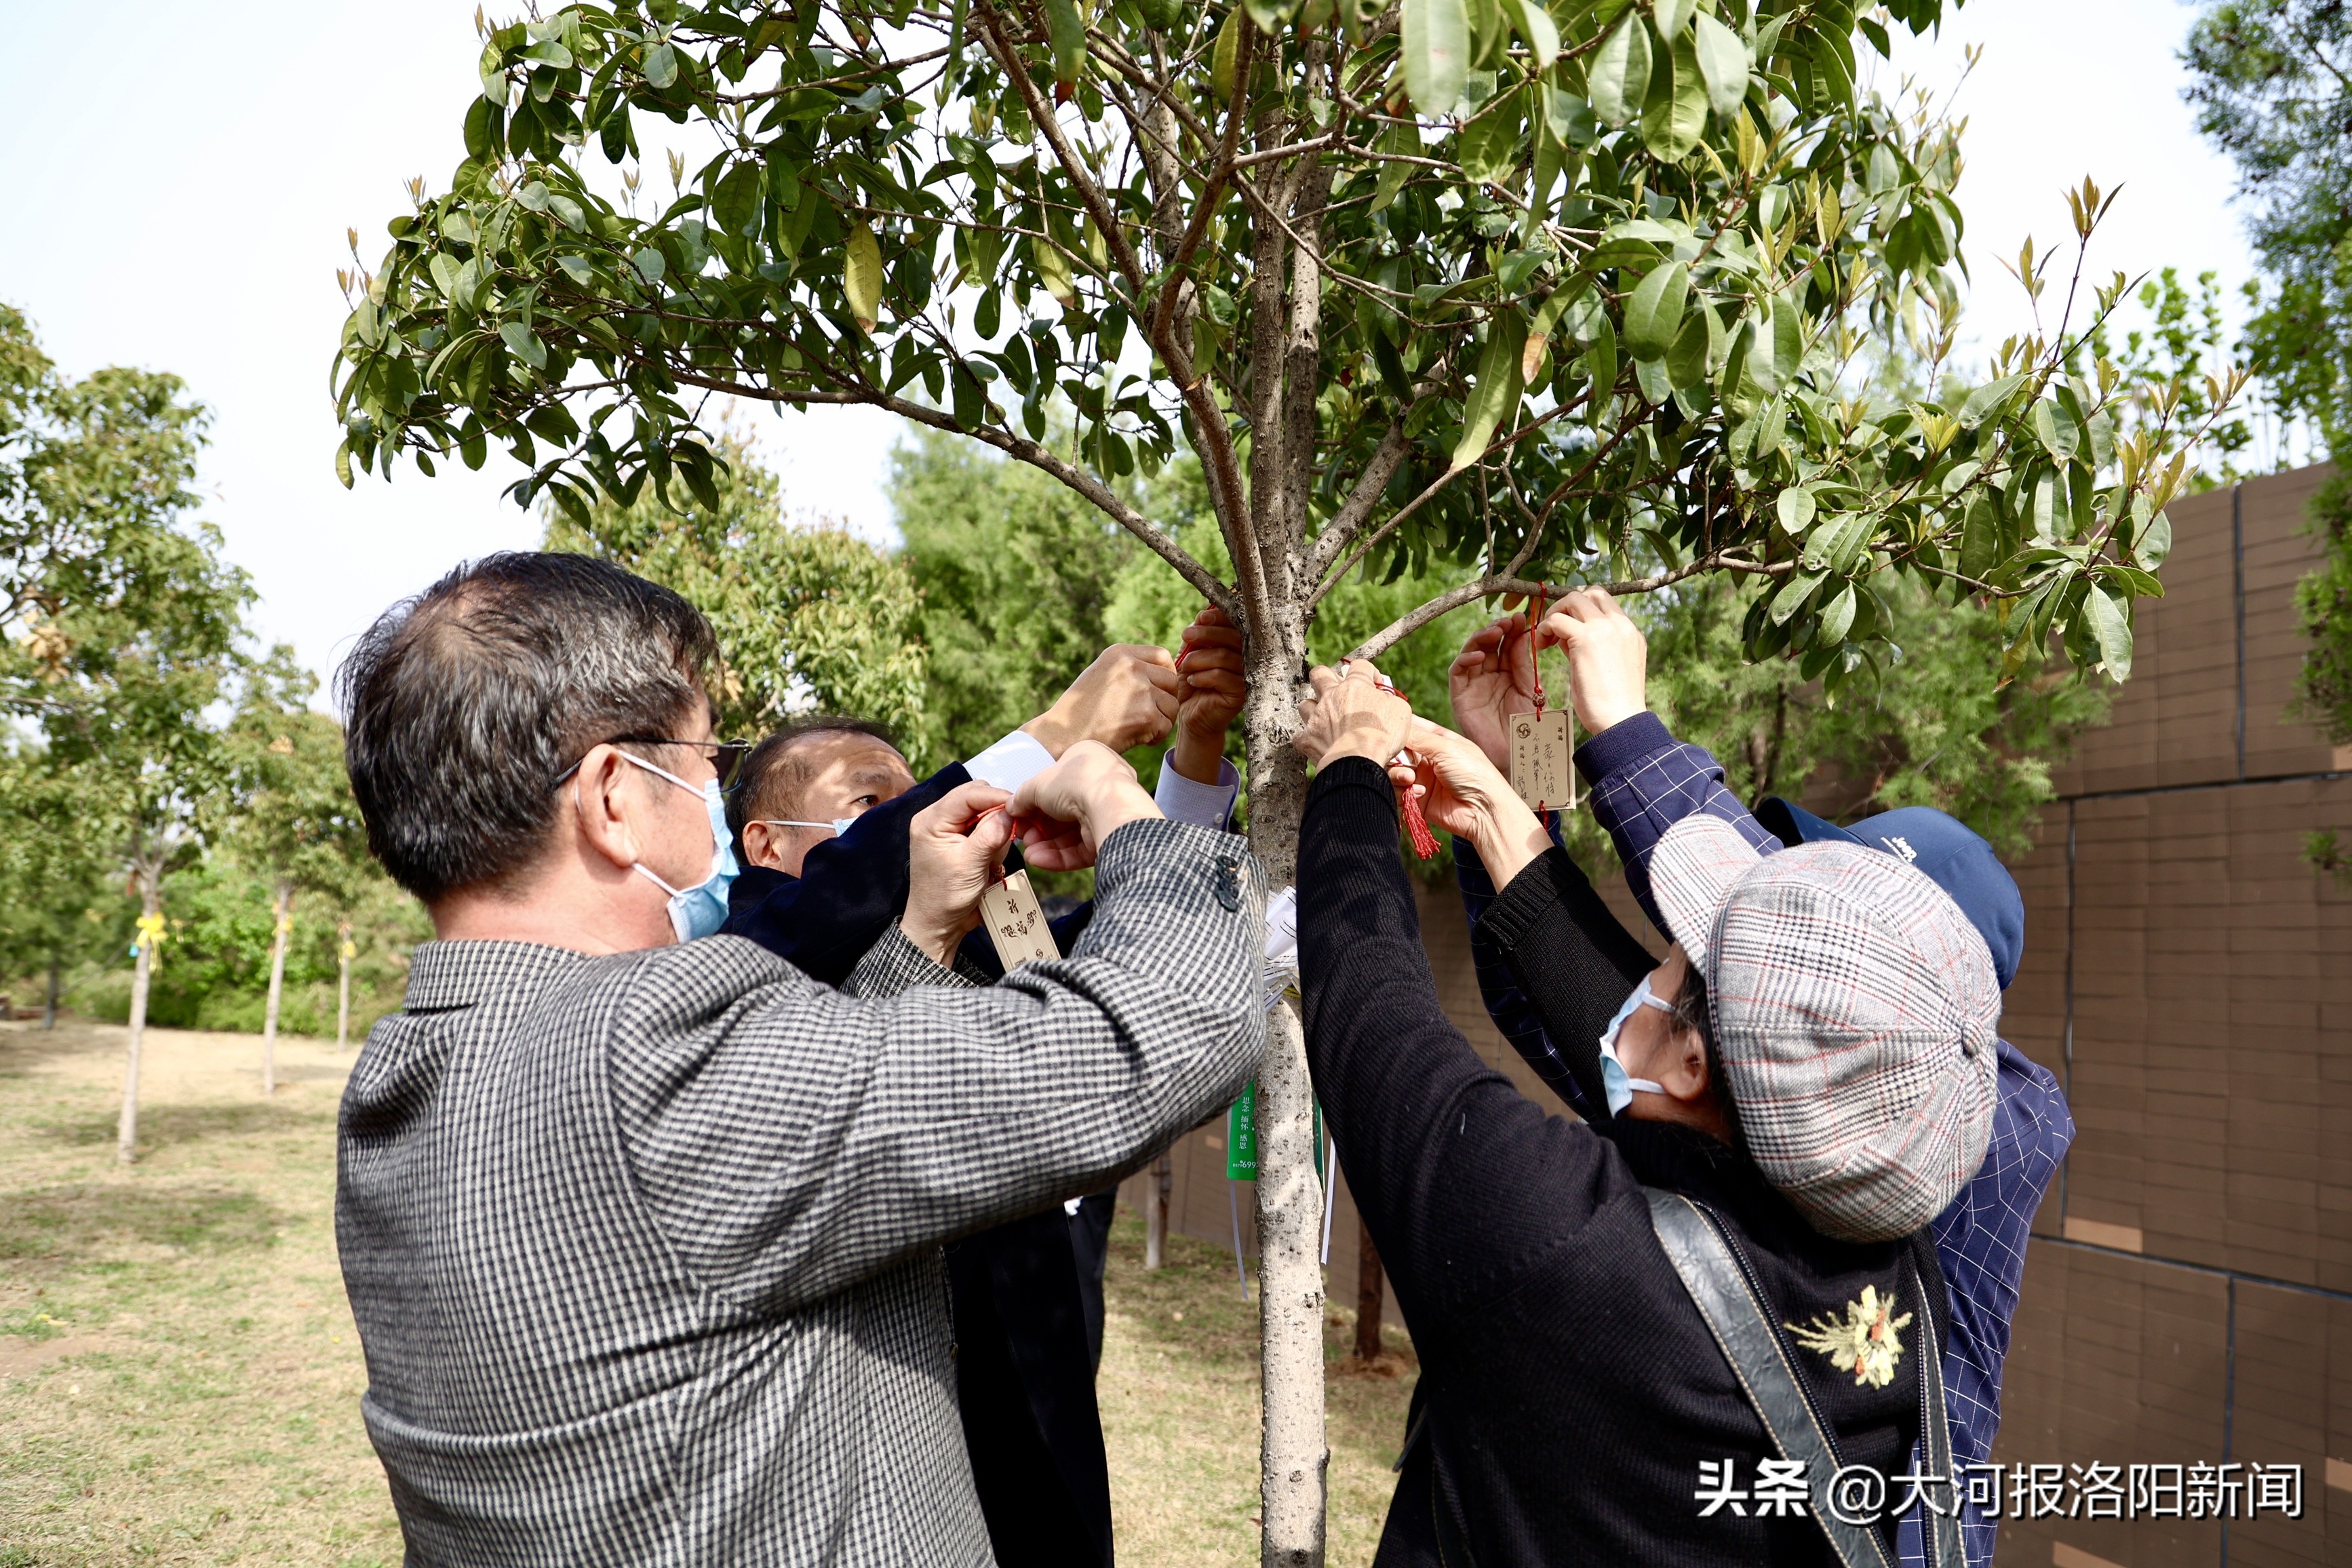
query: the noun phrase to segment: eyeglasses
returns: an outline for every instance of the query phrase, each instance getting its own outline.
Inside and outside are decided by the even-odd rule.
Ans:
[[[712,765],[723,793],[734,790],[742,764],[754,742],[740,740],[720,741],[717,740],[693,741],[667,737],[641,735],[622,735],[609,738],[602,743],[614,745],[671,746],[690,749],[704,756]],[[558,785],[577,772],[580,763],[575,763],[555,779]]]

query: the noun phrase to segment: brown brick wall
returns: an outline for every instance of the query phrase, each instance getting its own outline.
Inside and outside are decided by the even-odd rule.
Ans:
[[[2172,508],[2177,539],[2162,601],[2141,606],[2135,679],[2116,698],[2111,725],[2084,736],[2016,873],[2028,907],[2028,952],[2007,1000],[2004,1034],[2067,1080],[2079,1139],[2037,1222],[2007,1377],[2000,1459],[2012,1463],[2250,1462],[2305,1466],[2303,1521],[2035,1521],[2004,1526],[2001,1562],[2068,1566],[2352,1563],[2352,891],[2303,861],[2305,836],[2320,827],[2352,831],[2352,757],[2286,715],[2304,645],[2293,614],[2293,586],[2316,558],[2303,516],[2326,471],[2312,468],[2189,499]]]

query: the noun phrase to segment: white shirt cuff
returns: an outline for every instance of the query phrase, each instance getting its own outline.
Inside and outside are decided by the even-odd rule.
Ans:
[[[1227,828],[1240,778],[1231,761],[1221,758],[1219,780],[1215,784],[1203,784],[1184,776],[1174,768],[1171,753],[1163,756],[1155,794],[1156,803],[1166,818],[1222,831]]]
[[[1055,760],[1048,750],[1026,731],[1016,730],[964,763],[967,773],[973,779],[1013,793],[1032,777],[1052,765]]]

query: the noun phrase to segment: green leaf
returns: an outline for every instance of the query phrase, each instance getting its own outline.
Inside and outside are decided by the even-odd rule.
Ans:
[[[716,183],[711,193],[710,210],[716,226],[726,234],[755,237],[758,230],[764,174],[763,167],[756,162],[746,161],[734,163]]]
[[[1521,142],[1517,93],[1490,104],[1456,134],[1456,159],[1467,177],[1479,184],[1503,183],[1514,173]]]
[[[1800,610],[1826,578],[1826,574],[1819,571],[1806,570],[1790,574],[1771,600],[1769,613],[1772,625],[1784,626]]]
[[[2085,598],[2084,607],[2103,662],[2110,678],[2120,683],[2128,679],[2132,669],[2133,637],[2128,610],[2102,584],[2095,582]]]
[[[1516,0],[1514,17],[1521,37],[1528,44],[1531,52],[1533,68],[1539,75],[1559,53],[1559,30],[1539,0]]]
[[[1482,457],[1498,426],[1506,426],[1515,414],[1522,393],[1521,361],[1526,341],[1526,321],[1515,308],[1502,312],[1490,324],[1487,342],[1479,367],[1475,388],[1465,406],[1464,428],[1454,448],[1449,471],[1460,470]]]
[[[428,268],[436,284],[445,298],[453,303],[459,303],[462,272],[462,264],[446,252],[440,252],[432,257]]]
[[[2132,554],[2141,565],[2152,571],[2159,568],[2172,547],[2173,534],[2168,513],[2158,512],[2141,530],[2136,538]]]
[[[649,246],[637,250],[631,258],[632,265],[640,279],[648,286],[657,285],[664,276],[667,265],[664,257],[658,248]]]
[[[1424,116],[1435,117],[1453,113],[1462,96],[1469,63],[1469,24],[1465,0],[1403,0],[1402,22],[1402,52],[1407,92],[1415,109]]]
[[[1696,15],[1694,38],[1696,63],[1706,86],[1711,109],[1717,117],[1727,120],[1738,112],[1746,97],[1752,61],[1747,46],[1736,32],[1704,10]]]
[[[1969,503],[1963,527],[1959,568],[1962,574],[1981,582],[2000,563],[2000,533],[1998,504],[1990,495],[1980,493]]]
[[[1823,609],[1813,641],[1814,647],[1830,647],[1844,640],[1853,622],[1856,605],[1855,585],[1849,581]]]
[[[1029,243],[1032,263],[1039,283],[1055,300],[1066,309],[1073,307],[1076,298],[1072,274],[1067,258],[1057,247],[1044,238],[1032,237]]]
[[[845,290],[855,321],[870,338],[879,319],[882,280],[882,262],[877,241],[870,226],[862,218],[852,225],[847,240],[845,268]]]
[[[1236,88],[1241,35],[1244,13],[1236,5],[1227,15],[1217,34],[1213,51],[1211,82],[1213,94],[1220,103],[1230,103]]]
[[[2036,471],[2029,492],[2030,503],[2029,514],[2034,539],[2046,543],[2054,541],[2062,500],[2059,476],[2054,469],[2044,467]]]
[[[1418,165],[1402,162],[1383,162],[1369,210],[1374,214],[1390,205]],[[1411,157],[1423,155],[1422,143],[1414,129],[1409,123],[1391,126],[1377,143],[1380,152],[1400,157]]]
[[[342,487],[350,490],[354,484],[350,440],[346,438],[339,444],[334,456],[334,471]]]
[[[1066,94],[1076,82],[1086,57],[1085,24],[1078,14],[1075,0],[1043,0],[1051,47],[1055,80]]]
[[[1784,295],[1775,297],[1772,302],[1772,367],[1777,384],[1784,387],[1793,379],[1801,366],[1803,342],[1803,320],[1799,307],[1793,300]]]
[[[568,196],[551,193],[548,198],[548,211],[567,227],[576,232],[586,230],[586,215],[580,204]]]
[[[676,81],[677,74],[677,56],[670,45],[664,43],[645,53],[642,74],[647,85],[658,91],[667,89]]]
[[[1591,395],[1586,409],[1588,423],[1597,427],[1611,408],[1619,371],[1617,342],[1613,325],[1604,312],[1595,322],[1583,357],[1591,386]]]
[[[1776,500],[1776,511],[1780,527],[1792,537],[1801,538],[1814,520],[1817,510],[1817,501],[1811,490],[1804,486],[1796,486],[1783,490]]]
[[[1664,356],[1680,327],[1688,295],[1688,268],[1684,262],[1669,261],[1658,266],[1641,280],[1627,301],[1624,313],[1626,347],[1637,361],[1657,360]]]
[[[544,347],[528,327],[519,321],[508,321],[500,325],[499,335],[510,352],[537,369],[544,369],[547,363],[547,354]]]
[[[1705,131],[1708,110],[1707,89],[1698,71],[1693,40],[1687,36],[1677,38],[1660,69],[1654,68],[1643,104],[1642,132],[1645,147],[1662,162],[1678,163],[1694,151]]]
[[[1665,361],[1669,384],[1679,391],[1701,385],[1705,382],[1709,342],[1709,315],[1704,308],[1689,312],[1668,351]]]
[[[1697,0],[1655,0],[1654,10],[1655,23],[1660,38],[1672,42],[1690,24]]]
[[[1588,74],[1588,99],[1594,116],[1611,127],[1622,127],[1636,119],[1647,93],[1652,67],[1648,29],[1637,9],[1629,9],[1595,54]]]
[[[2032,426],[2037,440],[2054,461],[2063,465],[2070,461],[2077,448],[2080,432],[2072,416],[2053,398],[2044,398],[2036,403],[2032,412]]]
[[[1964,401],[1958,418],[1963,428],[1974,429],[1994,413],[2026,380],[2026,373],[2020,373],[1977,388]]]

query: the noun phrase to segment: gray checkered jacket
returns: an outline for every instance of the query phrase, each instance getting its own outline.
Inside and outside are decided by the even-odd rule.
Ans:
[[[962,1440],[953,1384],[941,1242],[1103,1187],[1234,1096],[1260,1056],[1263,876],[1234,837],[1157,819],[1124,826],[1103,846],[1094,920],[1073,955],[981,989],[935,965],[892,930],[836,994],[748,942],[725,937],[604,958],[520,942],[434,942],[417,950],[403,1012],[377,1025],[356,1065],[341,1110],[337,1223],[342,1266],[370,1371],[362,1415],[387,1474],[413,1564],[987,1564],[992,1556]]]

